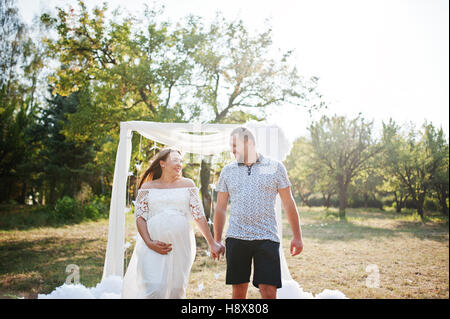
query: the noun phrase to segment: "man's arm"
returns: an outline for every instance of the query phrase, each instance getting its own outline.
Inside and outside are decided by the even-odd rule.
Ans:
[[[287,218],[292,230],[293,234],[293,238],[291,242],[291,255],[294,256],[300,254],[303,249],[303,245],[302,236],[297,207],[293,198],[290,186],[285,188],[278,189],[284,210],[285,210]]]
[[[217,195],[217,201],[216,206],[214,212],[214,216],[213,220],[214,226],[214,238],[217,242],[221,243],[223,230],[226,218],[226,211],[228,202],[229,194],[228,192],[218,192]]]

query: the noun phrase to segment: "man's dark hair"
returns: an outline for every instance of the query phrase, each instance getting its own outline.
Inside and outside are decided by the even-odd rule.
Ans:
[[[256,145],[255,137],[251,131],[245,127],[237,127],[239,128],[235,128],[230,134],[230,136],[232,136],[236,135],[240,138],[244,138],[244,142],[248,142],[248,140],[252,140],[254,145]]]

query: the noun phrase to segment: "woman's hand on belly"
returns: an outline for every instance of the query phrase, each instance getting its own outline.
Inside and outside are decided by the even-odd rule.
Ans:
[[[151,240],[149,244],[147,246],[151,249],[160,254],[165,255],[169,253],[172,249],[171,244],[169,244],[159,241],[155,240]]]

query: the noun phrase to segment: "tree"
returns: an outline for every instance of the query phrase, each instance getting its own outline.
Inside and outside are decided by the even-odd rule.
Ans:
[[[314,192],[317,183],[321,177],[317,173],[312,164],[314,163],[311,158],[312,147],[310,142],[303,137],[300,137],[294,142],[291,150],[285,161],[286,168],[289,172],[290,179],[292,184],[293,195],[300,198],[301,202],[310,207],[309,198]]]
[[[402,188],[407,190],[409,195],[415,204],[420,217],[424,220],[424,203],[426,196],[430,194],[435,180],[439,180],[438,175],[445,174],[445,163],[448,159],[448,144],[445,140],[442,129],[436,130],[432,124],[424,123],[421,131],[417,131],[412,125],[406,133],[402,133],[398,125],[392,119],[387,123],[383,123],[383,141],[385,149],[385,168],[389,174],[396,177],[400,183]]]
[[[57,95],[52,97],[49,101],[51,107],[44,111],[44,115],[42,121],[42,125],[45,129],[45,136],[43,142],[44,146],[39,156],[43,159],[43,170],[49,185],[49,203],[54,204],[57,199],[67,195],[73,198],[80,189],[83,181],[88,181],[95,171],[88,165],[93,161],[95,153],[92,146],[93,142],[88,140],[82,143],[76,143],[67,139],[62,133],[62,129],[67,121],[67,115],[75,113],[80,103],[78,97],[78,93],[76,92],[66,97]]]
[[[355,204],[360,205],[362,199],[362,204],[365,208],[369,207],[369,200],[373,200],[372,205],[381,209],[382,209],[381,202],[374,203],[379,192],[379,190],[383,183],[383,174],[380,159],[380,152],[369,159],[368,158],[367,168],[359,172],[355,177],[350,185],[351,199],[356,202]]]
[[[313,77],[307,81],[301,77],[290,61],[291,51],[285,52],[275,59],[270,53],[273,48],[272,43],[272,30],[268,28],[255,34],[249,32],[242,20],[228,21],[219,13],[209,26],[203,27],[199,24],[198,32],[201,38],[201,45],[193,51],[195,64],[189,85],[195,89],[192,109],[198,108],[203,111],[200,117],[203,122],[214,123],[244,123],[250,119],[259,121],[265,118],[265,111],[268,106],[281,106],[287,104],[292,104],[310,109],[318,108],[324,105],[321,101],[317,101],[320,96],[315,90],[318,79]],[[204,206],[208,208],[211,200],[207,187],[210,182],[210,157],[202,160],[201,173],[202,197]],[[205,213],[210,216],[209,208]]]
[[[28,144],[26,131],[36,120],[38,109],[38,103],[35,95],[39,74],[43,64],[42,54],[38,45],[26,35],[29,30],[21,20],[14,2],[7,0],[0,0],[0,137],[0,196],[0,201],[11,199],[24,203],[27,192],[27,184],[34,172],[27,169],[28,160],[36,150]]]
[[[410,197],[408,191],[396,175],[387,174],[383,176],[383,182],[379,189],[382,192],[386,194],[392,194],[394,198],[395,208],[397,213],[400,213],[403,208],[405,207],[407,199]],[[382,170],[385,172],[386,173],[386,170]]]
[[[380,146],[375,142],[372,136],[372,128],[373,122],[366,122],[360,114],[356,118],[349,120],[342,116],[334,116],[330,118],[326,116],[322,116],[320,120],[311,124],[309,129],[313,148],[314,160],[324,164],[326,168],[328,175],[333,177],[337,185],[339,201],[339,219],[344,220],[347,201],[347,190],[354,177],[367,168],[371,158],[381,150]]]
[[[449,198],[449,150],[448,143],[444,146],[443,153],[444,153],[441,164],[437,170],[435,175],[431,182],[431,188],[439,202],[441,209],[442,214],[449,216],[449,207],[447,203]]]
[[[23,50],[23,43],[26,37],[26,27],[19,17],[17,8],[13,0],[0,0],[0,86],[5,88],[6,92],[6,96],[10,97],[14,95],[17,99],[19,96],[15,94],[14,90],[17,84],[18,76],[18,67],[21,63]]]
[[[68,119],[60,130],[68,140],[81,144],[92,141],[96,154],[94,161],[99,171],[104,172],[105,180],[111,180],[114,166],[110,159],[115,157],[116,147],[119,136],[119,122],[133,120],[171,121],[184,122],[185,111],[178,99],[183,94],[174,94],[175,89],[183,83],[191,65],[190,51],[196,46],[195,25],[189,24],[172,29],[167,22],[157,22],[159,11],[145,9],[143,21],[133,17],[122,17],[115,11],[109,22],[104,18],[108,6],[96,7],[92,12],[88,11],[84,2],[78,1],[79,10],[57,8],[57,16],[53,17],[48,14],[41,14],[41,21],[46,27],[57,31],[57,38],[45,38],[48,56],[58,61],[59,65],[49,79],[54,95],[67,96],[76,92],[80,103],[75,112],[66,114]],[[147,146],[150,141],[145,141],[143,147]]]

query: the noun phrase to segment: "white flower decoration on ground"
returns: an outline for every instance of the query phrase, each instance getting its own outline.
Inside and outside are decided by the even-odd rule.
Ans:
[[[125,207],[125,213],[129,213],[131,211],[131,207]]]
[[[213,222],[209,217],[208,222],[209,225],[213,225]]]
[[[136,163],[135,166],[138,171],[140,171],[142,166],[142,163],[138,164],[140,163]]]
[[[130,242],[126,242],[124,245],[124,250],[126,250],[131,247],[131,243]]]
[[[203,282],[199,284],[197,288],[197,289],[199,292],[203,290],[204,289],[204,285]]]
[[[220,275],[219,273],[215,273],[214,276],[214,277],[217,281]]]

